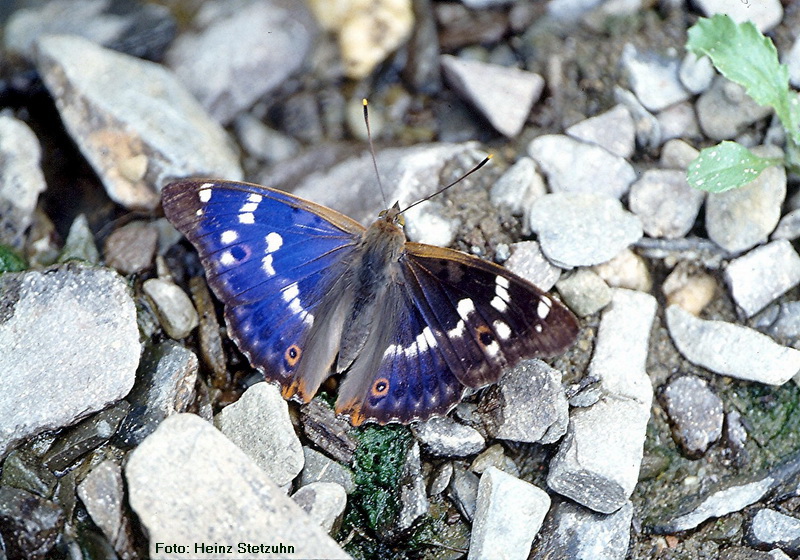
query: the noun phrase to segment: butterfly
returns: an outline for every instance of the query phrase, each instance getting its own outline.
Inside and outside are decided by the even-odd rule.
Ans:
[[[498,381],[503,371],[525,357],[558,355],[574,343],[579,328],[576,318],[567,308],[534,285],[498,265],[455,250],[406,241],[403,214],[398,204],[382,212],[368,228],[336,211],[278,190],[249,183],[211,180],[181,180],[163,187],[162,198],[165,216],[197,249],[210,286],[225,307],[224,314],[229,334],[254,367],[269,381],[279,383],[283,398],[309,402],[332,372],[344,373],[334,410],[358,426],[366,421],[408,423],[448,413],[461,399],[466,388],[478,388]]]

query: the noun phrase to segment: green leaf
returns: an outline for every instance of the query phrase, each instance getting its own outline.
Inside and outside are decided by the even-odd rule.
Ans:
[[[741,187],[754,180],[766,168],[784,163],[782,158],[764,158],[757,156],[746,148],[734,142],[724,141],[719,144],[702,150],[697,158],[689,165],[687,178],[690,185],[697,189],[715,193]]]
[[[9,272],[17,272],[26,270],[27,266],[26,261],[10,248],[4,245],[0,245],[0,273]]]
[[[762,106],[770,106],[775,110],[785,129],[800,144],[800,106],[797,95],[789,90],[789,75],[787,66],[779,63],[777,51],[771,40],[763,35],[751,22],[735,23],[729,16],[718,14],[710,19],[702,18],[688,30],[688,37],[686,48],[698,56],[708,56],[718,71],[730,80],[744,87],[749,96]]]

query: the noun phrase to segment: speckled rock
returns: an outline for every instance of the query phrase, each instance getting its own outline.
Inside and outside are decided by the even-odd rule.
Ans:
[[[171,179],[187,176],[219,176],[233,180],[242,179],[242,171],[224,130],[207,116],[199,104],[168,70],[162,66],[106,49],[77,36],[48,36],[39,42],[37,67],[55,102],[66,128],[102,181],[112,200],[128,208],[154,209],[160,201],[158,189]]]
[[[673,428],[673,436],[688,456],[698,457],[705,453],[709,446],[721,437],[724,417],[723,404],[719,397],[710,389],[705,381],[698,377],[690,375],[684,375],[670,381],[664,390],[662,396],[666,410]]]
[[[0,354],[0,386],[7,388],[0,392],[0,457],[19,440],[46,430],[55,429],[71,424],[124,397],[133,385],[140,352],[135,306],[126,283],[117,273],[109,269],[85,267],[77,264],[68,264],[47,270],[0,274],[0,347],[7,349]]]

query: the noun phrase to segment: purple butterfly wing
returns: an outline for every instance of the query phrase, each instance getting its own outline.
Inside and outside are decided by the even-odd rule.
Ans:
[[[579,328],[577,320],[568,309],[537,287],[499,266],[457,251],[407,242],[400,262],[402,282],[395,285],[387,292],[385,308],[379,310],[378,317],[387,317],[383,337],[374,336],[348,372],[340,390],[336,411],[348,414],[355,425],[368,420],[383,423],[396,421],[405,423],[445,414],[459,401],[465,386],[475,388],[496,382],[503,370],[528,357],[556,355],[563,352],[575,341]]]
[[[326,377],[338,347],[332,348],[324,339],[336,336],[329,332],[330,303],[345,291],[342,280],[350,256],[359,243],[364,228],[355,221],[321,206],[283,192],[251,184],[210,180],[206,181],[181,181],[165,186],[162,195],[165,216],[185,235],[198,251],[210,286],[225,306],[225,316],[231,336],[253,365],[264,373],[268,380],[280,382],[285,397],[299,396],[301,400],[309,400]]]

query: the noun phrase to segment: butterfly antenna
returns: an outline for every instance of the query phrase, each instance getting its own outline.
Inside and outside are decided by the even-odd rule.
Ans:
[[[388,203],[382,183],[378,169],[374,147],[371,132],[368,111],[368,102],[366,98],[362,98],[364,120],[366,125],[369,146],[371,154],[374,169],[384,204],[384,207],[388,208]]]
[[[401,211],[400,214],[401,214],[421,203],[431,199],[457,184],[487,164],[494,154],[488,154],[482,161],[469,171],[451,183],[428,196],[413,203]]]

